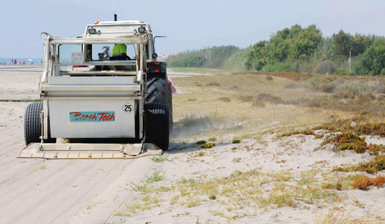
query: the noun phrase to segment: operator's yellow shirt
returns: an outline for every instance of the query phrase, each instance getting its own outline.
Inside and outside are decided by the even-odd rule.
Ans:
[[[122,53],[126,54],[127,50],[127,46],[124,44],[115,44],[112,51],[112,56],[119,55]]]

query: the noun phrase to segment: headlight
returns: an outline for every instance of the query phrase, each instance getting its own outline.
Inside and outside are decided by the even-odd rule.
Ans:
[[[145,33],[146,32],[146,28],[144,27],[139,27],[138,30],[139,33]]]
[[[91,34],[96,34],[96,29],[92,28],[88,30],[88,33]]]

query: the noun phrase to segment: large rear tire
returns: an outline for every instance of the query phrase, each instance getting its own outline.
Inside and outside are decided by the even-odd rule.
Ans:
[[[147,91],[146,102],[149,103],[162,103],[166,105],[168,110],[169,116],[169,130],[171,131],[173,127],[172,103],[172,92],[170,84],[168,82],[167,77],[148,76],[147,81]]]
[[[167,150],[169,145],[169,116],[168,109],[166,105],[162,103],[148,103],[144,105],[145,115],[145,123],[146,143],[152,143],[164,150]]]
[[[26,109],[25,113],[24,124],[24,134],[26,146],[27,144],[41,142],[40,135],[41,137],[41,121],[40,116],[41,112],[43,109],[43,103],[41,102],[34,102],[36,103],[29,104]],[[45,142],[52,143],[56,142],[56,139],[49,138],[51,139],[44,140]]]

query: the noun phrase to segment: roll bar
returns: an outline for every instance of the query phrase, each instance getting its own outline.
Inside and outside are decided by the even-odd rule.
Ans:
[[[145,51],[144,44],[148,44],[148,35],[138,35],[130,37],[118,38],[65,38],[53,37],[49,35],[44,40],[45,49],[46,57],[45,55],[46,68],[43,74],[42,81],[43,83],[47,81],[48,74],[53,72],[53,66],[55,63],[51,55],[51,48],[54,56],[57,52],[56,47],[62,44],[136,44],[136,69],[137,71],[136,76],[136,80],[141,83],[145,74],[147,65],[146,60],[147,56]],[[102,64],[115,64],[118,62],[114,62],[105,62]],[[96,64],[91,62],[92,63],[80,63],[83,64]]]

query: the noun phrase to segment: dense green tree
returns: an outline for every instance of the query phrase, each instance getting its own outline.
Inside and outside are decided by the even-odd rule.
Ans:
[[[246,68],[250,70],[255,70],[260,71],[266,63],[265,55],[264,51],[267,41],[261,41],[252,46],[252,50],[250,50],[248,55],[247,56],[246,64]]]
[[[357,34],[353,37],[353,42],[351,48],[352,56],[356,56],[365,52],[370,46],[373,42],[373,41],[370,36],[366,36]]]
[[[333,37],[333,47],[332,45],[333,54],[334,56],[342,58],[347,58],[352,49],[353,41],[353,37],[349,33],[345,33],[342,29],[338,34],[333,34],[332,39]]]
[[[363,53],[372,43],[371,37],[357,34],[354,36],[341,30],[338,34],[334,34],[332,38],[333,38],[333,46],[332,48],[334,57],[335,56],[343,59],[349,57],[351,52],[351,56],[356,56]]]
[[[302,59],[303,60],[312,55],[315,51],[321,42],[322,40],[322,36],[321,31],[317,29],[315,25],[312,25],[307,28],[298,33],[298,34],[295,41],[294,40],[294,45],[293,54],[294,58]]]
[[[253,51],[248,54],[248,58],[246,62],[246,68],[262,71],[282,71],[294,66],[290,65],[295,63],[296,60],[307,60],[316,51],[322,40],[322,35],[319,29],[318,30],[314,24],[304,29],[300,25],[295,25],[290,28],[286,28],[278,32],[271,37],[269,41],[263,41],[259,42],[253,46]]]
[[[358,65],[355,68],[357,74],[367,74],[376,75],[378,74],[385,75],[385,39],[378,39],[374,41],[374,43],[360,56]]]

